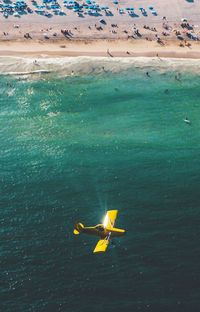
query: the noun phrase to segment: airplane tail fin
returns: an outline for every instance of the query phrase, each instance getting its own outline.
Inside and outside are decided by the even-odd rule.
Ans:
[[[82,231],[84,229],[84,225],[82,223],[79,223],[75,224],[75,226],[73,232],[75,235],[79,235]]]

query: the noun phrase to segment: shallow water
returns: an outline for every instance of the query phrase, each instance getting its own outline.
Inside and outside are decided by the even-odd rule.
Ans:
[[[106,74],[91,76],[60,78],[48,78],[44,76],[37,80],[19,80],[13,77],[0,77],[0,88],[1,204],[0,216],[1,220],[1,302],[4,312],[21,311],[49,311],[82,312],[94,310],[98,312],[119,311],[198,311],[200,304],[199,294],[200,288],[199,264],[200,248],[199,230],[200,204],[199,194],[200,150],[200,77],[195,74],[181,75],[179,82],[172,73],[149,69],[150,79],[145,74],[145,70],[139,68],[118,74]],[[112,243],[105,254],[99,255],[91,254],[98,239],[88,236],[73,237],[73,224],[79,220],[88,226],[99,223],[107,209],[120,209],[116,226],[127,229],[127,235]],[[192,121],[190,126],[183,121],[186,116]]]

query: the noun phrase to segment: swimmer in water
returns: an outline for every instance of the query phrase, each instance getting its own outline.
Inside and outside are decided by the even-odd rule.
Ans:
[[[184,122],[191,125],[191,121],[186,117],[185,116]]]
[[[176,81],[181,82],[181,74],[179,72],[176,76],[175,74],[175,80],[178,80]]]

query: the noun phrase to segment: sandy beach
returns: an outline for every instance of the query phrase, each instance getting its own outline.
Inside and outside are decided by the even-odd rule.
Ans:
[[[82,16],[78,16],[76,12],[66,7],[65,2],[58,1],[62,15],[59,15],[46,4],[42,10],[53,15],[49,18],[40,14],[36,11],[36,5],[43,4],[27,0],[26,2],[27,6],[23,13],[18,17],[10,14],[5,18],[3,11],[0,15],[1,32],[0,33],[0,55],[13,56],[36,57],[91,56],[126,57],[136,57],[140,56],[151,57],[194,58],[200,58],[200,51],[199,36],[200,32],[199,25],[200,20],[198,13],[200,1],[199,0],[192,2],[180,0],[161,1],[157,0],[152,2],[148,0],[139,1],[139,0],[134,1],[134,12],[130,7],[130,2],[126,0],[115,3],[101,0],[95,3],[100,7],[107,6],[107,10],[102,9],[96,12],[99,14],[94,16],[88,13],[88,8],[83,10]],[[78,1],[79,5],[83,5],[86,2]],[[27,8],[31,9],[31,14],[28,13]]]
[[[28,44],[24,41],[12,41],[0,43],[0,56],[11,56],[36,57],[46,57],[85,56],[114,57],[157,57],[164,58],[162,57],[175,58],[189,58],[196,59],[200,58],[200,43],[198,42],[193,43],[192,47],[180,47],[174,40],[168,41],[164,47],[154,41],[150,42],[143,40],[131,41],[133,40],[112,40],[100,39],[98,40],[75,40],[65,43],[61,40],[50,42],[44,42],[32,41]]]

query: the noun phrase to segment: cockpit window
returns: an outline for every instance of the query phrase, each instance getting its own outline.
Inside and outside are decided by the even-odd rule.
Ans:
[[[98,228],[96,229],[100,231],[104,231],[104,230],[103,226],[100,225],[95,228]]]

